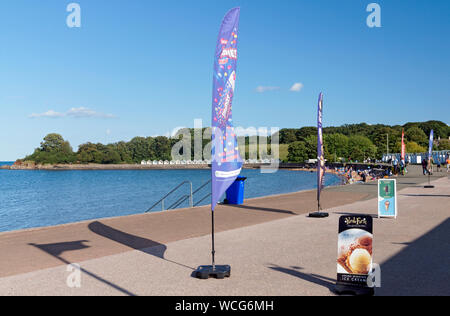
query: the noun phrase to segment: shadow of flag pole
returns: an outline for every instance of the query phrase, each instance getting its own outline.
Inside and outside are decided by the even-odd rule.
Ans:
[[[212,265],[199,266],[197,270],[194,272],[194,276],[201,279],[207,279],[212,276],[221,279],[230,276],[231,268],[229,265],[216,265],[215,260],[215,234],[214,229],[215,225],[214,220],[215,207],[224,193],[236,179],[242,168],[242,160],[239,153],[237,138],[233,128],[232,119],[232,102],[236,79],[237,47],[238,32],[240,12],[240,8],[233,8],[225,15],[219,33],[215,53],[213,83],[212,106],[212,146],[211,153],[212,157],[211,176],[211,221]]]

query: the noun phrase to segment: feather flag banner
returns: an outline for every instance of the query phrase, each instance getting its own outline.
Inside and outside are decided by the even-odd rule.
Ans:
[[[428,154],[428,158],[429,160],[432,156],[432,153],[434,137],[434,132],[435,131],[431,130],[429,138],[429,145]]]
[[[404,139],[404,130],[402,130],[401,147],[401,160],[405,160],[405,156],[406,150]]]
[[[317,156],[317,165],[318,163],[317,172],[317,198],[319,202],[320,200],[320,195],[323,187],[325,170],[325,161],[324,157],[323,138],[322,118],[323,110],[323,93],[320,93],[319,97],[318,106],[318,123],[317,121],[318,133]]]
[[[215,55],[213,86],[212,115],[212,187],[211,206],[213,210],[221,197],[232,183],[233,183],[241,171],[243,162],[240,156],[237,139],[233,126],[232,117],[232,103],[234,94],[236,78],[237,50],[238,31],[240,12],[240,8],[234,8],[229,11],[224,18],[219,33]]]

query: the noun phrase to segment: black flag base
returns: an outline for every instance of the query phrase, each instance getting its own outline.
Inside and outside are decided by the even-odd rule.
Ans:
[[[317,218],[325,218],[329,216],[329,214],[325,212],[311,212],[313,213],[309,213],[308,217]]]
[[[433,185],[425,185],[424,188],[435,188],[435,186]]]
[[[343,295],[348,294],[348,295],[365,296],[373,296],[375,293],[374,288],[358,286],[353,286],[345,284],[341,284],[337,283],[335,287],[335,293],[339,295]]]
[[[203,279],[209,279],[210,277],[214,277],[217,279],[223,279],[226,277],[230,277],[231,273],[231,266],[229,265],[214,265],[216,266],[209,265],[205,265],[203,266],[199,266],[195,272],[194,270],[194,275],[196,278]]]
[[[320,202],[320,198],[318,195],[318,199],[317,210],[316,212],[310,212],[308,216],[312,218],[325,218],[329,216],[330,215],[326,212],[322,212],[322,208]]]

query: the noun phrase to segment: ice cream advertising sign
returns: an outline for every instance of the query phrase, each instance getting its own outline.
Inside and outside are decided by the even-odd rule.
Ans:
[[[367,288],[367,284],[368,276],[372,269],[372,257],[373,253],[372,249],[373,237],[373,220],[371,216],[367,215],[346,215],[340,217],[339,222],[338,248],[337,271],[337,286],[343,286]]]
[[[396,183],[396,179],[380,179],[378,182],[378,217],[397,217],[397,204]]]

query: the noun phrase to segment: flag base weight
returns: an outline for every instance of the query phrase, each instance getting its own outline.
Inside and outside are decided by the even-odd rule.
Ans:
[[[329,216],[329,214],[325,212],[312,212],[314,213],[309,213],[308,217],[317,218],[325,218]]]
[[[424,188],[433,188],[436,186],[432,185],[425,185]]]
[[[231,269],[230,265],[216,265],[215,268],[211,265],[205,265],[203,266],[199,266],[195,272],[194,271],[194,275],[196,278],[203,279],[209,279],[210,277],[214,277],[217,279],[223,279],[226,277],[230,277],[231,273]]]
[[[373,296],[375,293],[374,288],[365,287],[357,286],[353,286],[345,284],[336,284],[335,289],[335,293],[339,295],[350,294],[350,295],[363,296]]]

